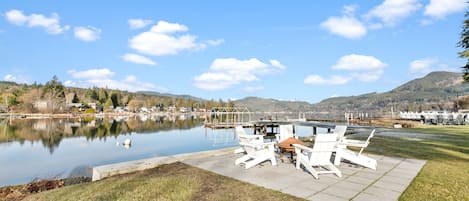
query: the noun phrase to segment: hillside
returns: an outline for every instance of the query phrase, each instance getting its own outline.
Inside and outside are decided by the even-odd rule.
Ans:
[[[432,72],[424,77],[410,81],[388,92],[382,93],[371,93],[354,96],[329,98],[315,104],[310,104],[306,102],[284,101],[251,97],[235,101],[236,105],[248,107],[251,111],[273,111],[274,106],[276,111],[304,111],[327,112],[334,114],[341,115],[345,112],[365,112],[379,116],[388,111],[393,107],[394,111],[414,111],[435,109],[436,110],[453,109],[458,96],[465,94],[469,94],[469,84],[463,84],[460,73],[446,72]]]
[[[125,108],[131,111],[136,111],[142,108],[154,108],[162,111],[171,110],[173,105],[177,110],[183,107],[196,109],[205,108],[211,108],[217,106],[227,106],[231,104],[222,101],[204,100],[203,99],[187,95],[183,95],[163,94],[155,92],[136,92],[136,93],[111,89],[94,87],[86,89],[82,88],[65,87],[55,75],[51,80],[44,84],[19,84],[11,82],[0,81],[0,113],[4,112],[23,113],[62,113],[66,112],[81,113],[86,108],[93,108],[89,112],[102,111],[112,111],[116,108]]]
[[[186,94],[180,95],[173,94],[167,93],[163,93],[151,91],[138,91],[135,93],[140,94],[145,94],[143,95],[157,96],[164,97],[177,98],[188,99],[196,101],[207,101],[201,98],[189,95],[184,95]]]
[[[234,105],[241,107],[246,107],[251,111],[263,111],[267,112],[282,111],[309,111],[313,109],[311,104],[307,102],[301,101],[283,101],[272,99],[267,99],[255,97],[246,97],[246,98],[234,101]]]

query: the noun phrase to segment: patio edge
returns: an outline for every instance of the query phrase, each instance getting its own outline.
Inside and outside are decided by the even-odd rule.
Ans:
[[[237,147],[226,148],[206,151],[187,153],[165,156],[154,157],[150,158],[123,162],[104,165],[93,167],[92,176],[92,181],[97,181],[109,177],[121,174],[129,173],[144,170],[153,168],[163,164],[168,164],[180,161],[191,158],[192,159],[210,156],[216,156],[226,154],[234,151]]]

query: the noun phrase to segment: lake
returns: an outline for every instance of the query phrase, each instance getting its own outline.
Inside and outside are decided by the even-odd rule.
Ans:
[[[144,116],[115,119],[96,119],[92,118],[74,119],[16,119],[10,120],[6,119],[0,120],[0,186],[28,183],[36,179],[73,177],[78,176],[89,176],[92,167],[107,164],[141,159],[153,157],[218,149],[237,146],[238,142],[233,129],[218,129],[214,130],[203,127],[204,119],[188,116],[156,116],[150,117]],[[312,134],[312,129],[307,127],[297,127],[296,131],[299,136],[307,136]],[[123,141],[129,138],[132,142],[130,147],[123,146]],[[253,132],[249,129],[245,130],[249,133]]]

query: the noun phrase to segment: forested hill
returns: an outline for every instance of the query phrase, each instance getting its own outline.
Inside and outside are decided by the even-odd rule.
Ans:
[[[275,106],[275,111],[312,111],[323,112],[328,111],[334,113],[341,114],[345,111],[364,112],[376,112],[389,111],[392,106],[395,111],[402,111],[407,110],[411,111],[437,109],[435,110],[453,109],[458,96],[465,95],[469,95],[469,84],[462,84],[461,74],[450,72],[432,72],[424,77],[410,81],[388,92],[382,93],[371,93],[354,96],[329,98],[315,104],[310,104],[306,102],[290,101],[280,101],[276,100],[251,97],[235,101],[235,105],[248,107],[251,111],[271,111]],[[467,107],[464,102],[458,105],[460,106]]]
[[[105,111],[112,111],[116,108],[121,108],[128,107],[129,110],[136,111],[143,107],[149,108],[153,107],[157,107],[161,110],[165,111],[173,105],[178,110],[183,107],[199,109],[226,106],[232,106],[232,103],[228,102],[210,100],[206,100],[187,95],[183,95],[163,94],[155,92],[132,92],[96,87],[86,89],[82,88],[65,87],[55,75],[51,80],[44,84],[20,84],[12,82],[0,81],[0,113],[5,112],[30,113],[48,113],[77,112],[76,105],[87,106],[93,105],[99,106]]]
[[[382,93],[372,93],[355,96],[330,98],[314,104],[303,101],[285,101],[253,97],[249,97],[232,102],[205,100],[188,95],[182,95],[162,94],[154,92],[140,92],[134,93],[116,90],[100,88],[93,88],[85,89],[64,87],[56,77],[45,84],[34,84],[30,85],[7,82],[0,82],[0,112],[10,111],[17,112],[40,112],[35,104],[43,102],[48,109],[53,108],[48,112],[55,112],[64,108],[68,100],[74,103],[80,103],[84,104],[93,103],[103,106],[104,110],[125,106],[133,108],[157,106],[166,107],[173,105],[177,107],[186,107],[209,108],[220,106],[235,106],[247,107],[252,111],[289,111],[293,112],[302,111],[329,112],[343,115],[345,111],[356,112],[377,112],[390,111],[391,107],[396,111],[409,111],[454,109],[454,107],[469,108],[466,102],[456,101],[458,96],[469,95],[469,84],[462,84],[461,74],[449,72],[433,72],[424,77],[410,81],[388,92]]]

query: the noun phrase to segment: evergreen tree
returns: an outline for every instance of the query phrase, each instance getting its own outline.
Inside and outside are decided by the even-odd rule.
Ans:
[[[460,40],[458,43],[458,46],[463,48],[464,50],[461,52],[459,52],[459,56],[462,58],[464,58],[468,59],[468,60],[464,66],[462,67],[463,69],[463,78],[464,82],[469,82],[469,11],[468,13],[467,11],[465,15],[466,19],[464,20],[463,29],[461,33]]]
[[[57,76],[54,75],[52,79],[45,84],[43,88],[43,97],[47,98],[49,101],[52,107],[52,111],[59,108],[59,107],[65,100],[65,96],[64,87],[60,81],[59,81]]]
[[[72,100],[72,103],[79,103],[80,101],[76,93],[74,93],[74,96]]]
[[[105,111],[110,110],[114,108],[113,104],[112,99],[107,99],[107,100],[104,104],[104,109],[107,110]]]
[[[96,92],[96,88],[89,88],[91,89],[87,89],[85,95],[85,97],[89,98],[92,101],[97,101],[98,99],[98,93]]]
[[[49,94],[52,98],[61,98],[65,97],[64,91],[64,87],[60,81],[59,81],[57,76],[54,75],[52,79],[46,83],[43,89],[43,95]]]
[[[103,104],[107,101],[108,97],[108,94],[106,90],[101,88],[102,89],[99,89],[98,95],[98,99],[101,104]]]
[[[119,106],[121,105],[120,96],[118,94],[114,93],[112,93],[110,97],[111,101],[112,101],[112,105],[115,107]]]

